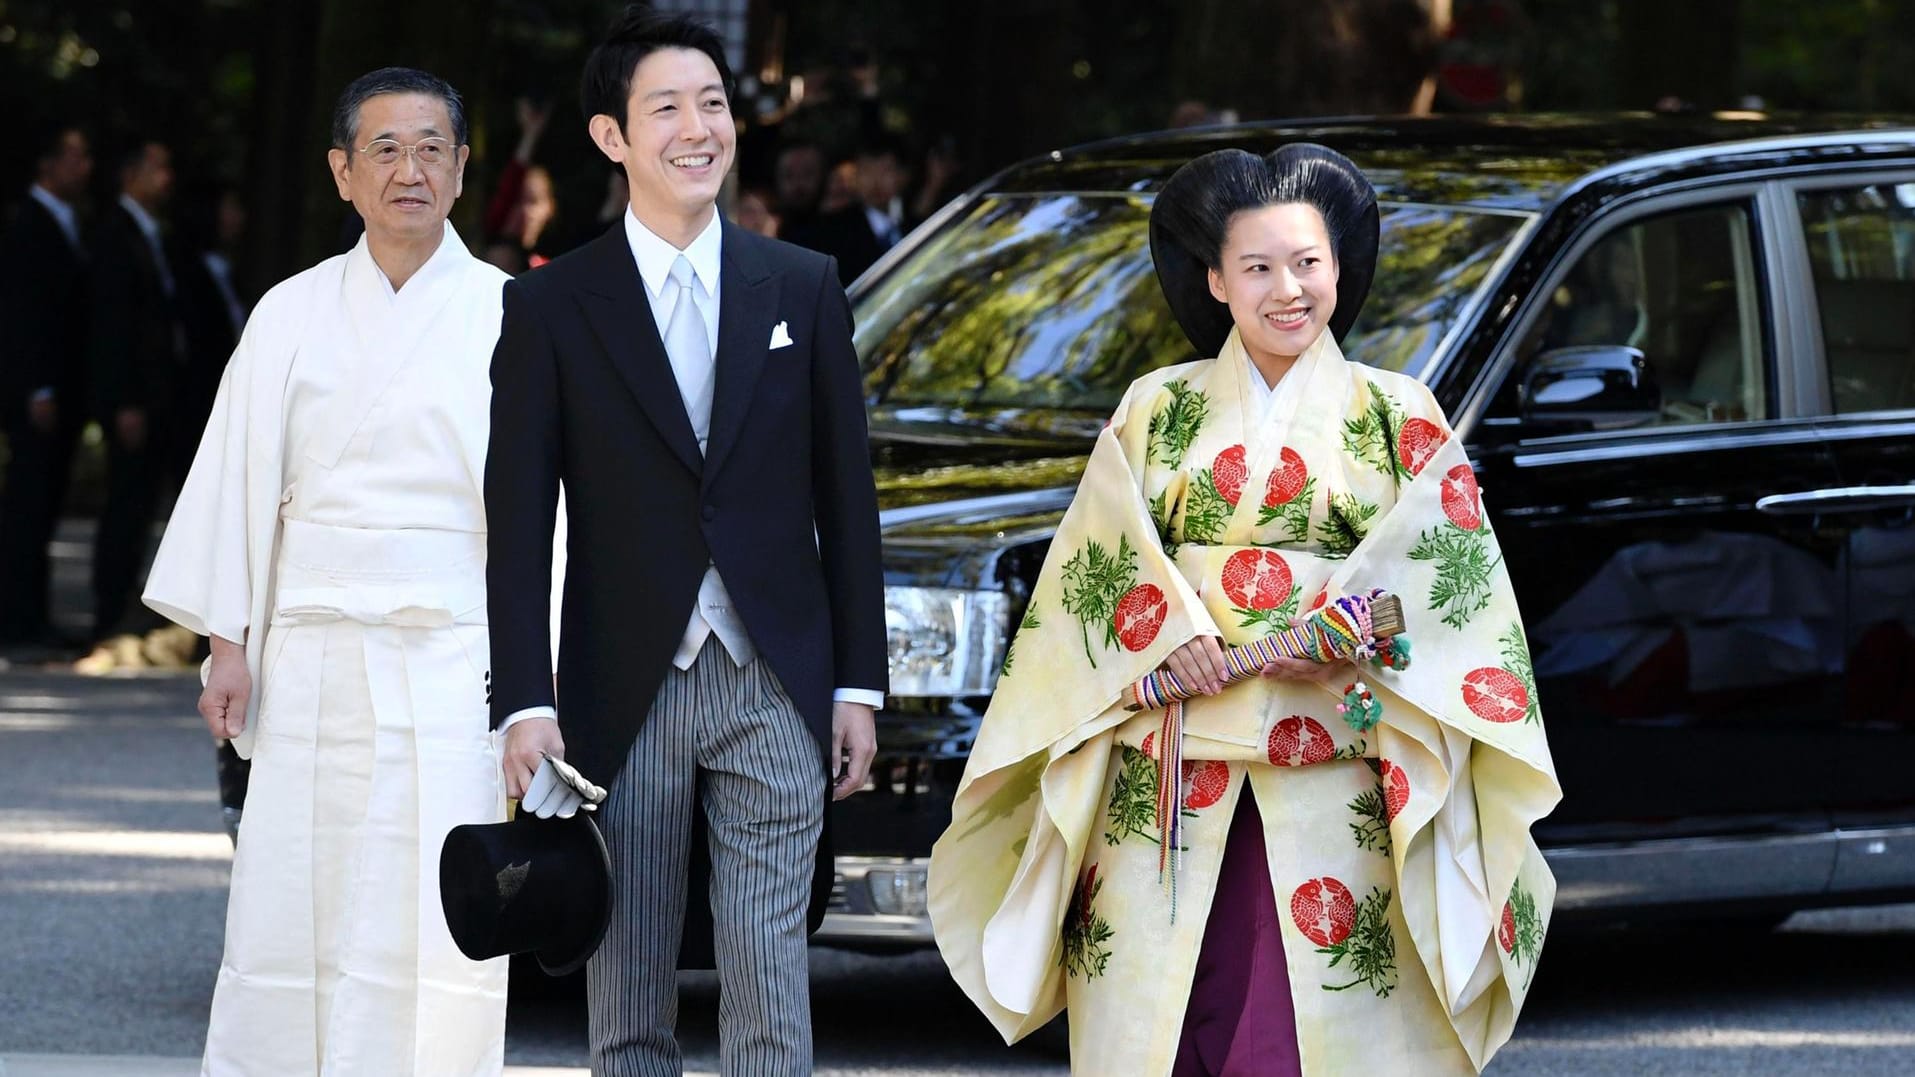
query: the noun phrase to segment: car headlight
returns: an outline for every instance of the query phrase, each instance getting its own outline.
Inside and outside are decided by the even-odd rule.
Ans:
[[[927,914],[927,870],[922,866],[911,865],[892,868],[872,868],[865,877],[874,911],[884,915],[923,916]]]
[[[889,695],[901,697],[985,695],[992,689],[1003,659],[1008,619],[1009,597],[1000,591],[894,586],[885,588],[887,638],[889,657]]]

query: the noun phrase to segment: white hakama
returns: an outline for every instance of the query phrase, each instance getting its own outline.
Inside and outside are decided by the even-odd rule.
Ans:
[[[452,825],[503,819],[504,792],[494,739],[488,729],[482,480],[489,407],[488,362],[497,331],[502,275],[472,258],[449,228],[437,254],[395,294],[362,245],[289,281],[263,302],[234,360],[148,586],[147,602],[186,626],[245,642],[255,686],[245,735],[235,743],[254,763],[234,864],[225,951],[215,991],[202,1072],[215,1077],[498,1074],[503,1067],[506,961],[470,962],[452,944],[438,900],[437,852]]]

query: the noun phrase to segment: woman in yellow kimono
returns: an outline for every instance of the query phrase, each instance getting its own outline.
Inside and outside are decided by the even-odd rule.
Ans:
[[[1374,191],[1350,161],[1320,146],[1290,145],[1265,158],[1229,149],[1194,160],[1168,181],[1151,212],[1152,257],[1172,310],[1204,360],[1152,372],[1134,382],[1099,439],[1040,576],[932,860],[930,905],[939,945],[958,983],[1010,1042],[1069,1008],[1073,1071],[1097,1075],[1474,1074],[1507,1039],[1535,970],[1555,885],[1528,829],[1559,800],[1521,620],[1469,463],[1432,396],[1415,379],[1347,362],[1337,346],[1368,294],[1380,235]],[[1225,686],[1222,646],[1248,643],[1375,588],[1400,596],[1413,649],[1394,645],[1376,662],[1283,660],[1260,676]],[[1161,669],[1205,693],[1174,710],[1130,711],[1132,682]]]

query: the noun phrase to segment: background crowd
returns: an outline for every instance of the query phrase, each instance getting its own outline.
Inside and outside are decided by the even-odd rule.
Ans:
[[[55,122],[34,135],[33,177],[0,237],[0,318],[10,334],[0,375],[0,409],[8,447],[0,504],[0,651],[34,658],[78,657],[82,672],[193,662],[198,641],[165,627],[136,601],[153,529],[190,465],[223,371],[255,297],[234,270],[248,214],[241,190],[210,176],[178,175],[168,143],[136,134],[96,148],[97,135],[83,126]],[[874,84],[867,69],[848,138],[826,141],[761,126],[729,188],[730,214],[742,227],[833,255],[847,285],[948,199],[959,169],[948,142],[919,152],[883,129]],[[485,190],[467,192],[484,206],[479,233],[465,236],[473,249],[510,274],[532,270],[613,227],[628,202],[623,174],[601,161],[552,162],[540,152],[560,104],[526,95],[516,102],[517,144]],[[54,623],[49,548],[60,518],[77,507],[98,518],[92,537],[90,619],[79,633]],[[85,446],[94,450],[81,472],[98,504],[71,504],[75,458]],[[356,241],[361,225],[349,205],[340,204],[339,249]]]

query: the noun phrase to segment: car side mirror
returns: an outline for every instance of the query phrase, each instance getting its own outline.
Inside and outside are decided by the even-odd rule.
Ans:
[[[1523,426],[1566,427],[1589,430],[1614,429],[1649,424],[1661,418],[1661,392],[1644,353],[1638,348],[1616,345],[1560,347],[1537,355],[1525,372],[1521,389],[1520,414]]]

